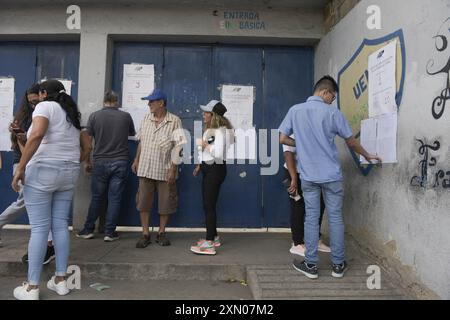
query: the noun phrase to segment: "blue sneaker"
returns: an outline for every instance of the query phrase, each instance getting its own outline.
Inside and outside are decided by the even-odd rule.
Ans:
[[[313,264],[309,264],[305,262],[307,261],[303,261],[300,263],[299,264],[298,260],[295,260],[293,264],[294,269],[302,273],[306,276],[311,279],[317,279],[318,277],[318,270],[317,265]]]
[[[332,276],[336,278],[341,278],[343,277],[345,272],[348,270],[348,266],[346,262],[345,261],[341,264],[333,264],[332,267]]]
[[[91,231],[89,231],[84,228],[81,231],[76,234],[76,237],[86,239],[90,239],[94,238],[94,233]]]
[[[112,242],[119,239],[119,236],[117,232],[115,231],[113,232],[105,235],[104,240],[106,242]]]

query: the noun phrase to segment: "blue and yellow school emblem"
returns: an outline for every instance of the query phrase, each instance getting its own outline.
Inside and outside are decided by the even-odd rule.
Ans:
[[[396,102],[399,107],[402,99],[403,88],[405,77],[405,46],[403,33],[401,29],[382,38],[371,40],[365,39],[347,64],[343,67],[338,76],[338,80],[340,91],[338,98],[338,108],[343,112],[351,127],[356,138],[360,138],[361,126],[361,120],[369,118],[368,105],[368,83],[369,79],[368,66],[368,60],[370,55],[392,41],[397,39],[397,68],[396,73],[397,85]],[[373,166],[360,164],[359,157],[354,151],[349,149],[354,160],[363,175],[367,176]]]

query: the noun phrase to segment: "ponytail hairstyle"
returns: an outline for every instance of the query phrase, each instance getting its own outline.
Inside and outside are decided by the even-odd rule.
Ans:
[[[78,109],[77,105],[70,95],[67,94],[63,85],[60,81],[56,80],[49,80],[40,84],[40,92],[46,92],[47,96],[43,101],[53,101],[58,103],[66,113],[66,120],[79,130],[81,130],[81,123],[80,125],[81,114]]]

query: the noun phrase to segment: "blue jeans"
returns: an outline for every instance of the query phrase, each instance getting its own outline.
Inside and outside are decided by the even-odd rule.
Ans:
[[[69,254],[70,240],[68,225],[75,186],[79,177],[80,167],[77,163],[62,161],[39,161],[28,166],[25,173],[24,198],[31,226],[31,235],[28,247],[28,255],[29,259],[28,268],[28,281],[30,285],[38,285],[47,248],[47,240],[50,229],[52,230],[56,259],[56,276],[65,276],[67,268]]]
[[[107,201],[107,208],[105,232],[107,235],[111,235],[115,230],[118,222],[120,211],[122,194],[125,187],[126,181],[128,174],[129,162],[125,160],[118,161],[94,163],[91,182],[91,188],[92,196],[87,218],[84,227],[88,232],[93,232],[95,227],[95,223],[101,211],[104,207],[105,202]]]
[[[24,214],[26,213],[25,201],[23,194],[23,186],[21,186],[18,195],[17,200],[9,205],[0,215],[0,232],[3,227],[7,224],[13,223]],[[18,164],[13,164],[13,176],[14,174]],[[52,241],[52,236],[51,230],[48,237],[48,241]]]
[[[326,210],[328,215],[331,252],[331,259],[333,264],[340,264],[344,262],[345,258],[344,227],[344,223],[342,214],[343,198],[344,194],[342,181],[331,182],[327,183],[314,183],[302,180],[301,183],[306,209],[306,214],[304,227],[305,229],[305,243],[306,247],[305,258],[306,262],[310,264],[318,264],[318,256],[319,227],[320,207],[320,196],[323,191]]]

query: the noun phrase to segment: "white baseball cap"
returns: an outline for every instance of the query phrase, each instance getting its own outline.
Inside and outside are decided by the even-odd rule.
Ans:
[[[225,106],[219,101],[215,100],[211,100],[207,105],[200,105],[201,110],[205,111],[206,112],[214,112],[222,116],[226,113],[227,110]]]
[[[220,102],[216,100],[212,100],[205,105],[200,105],[200,107],[203,111],[208,112],[212,112],[213,109],[215,105],[219,103]]]

